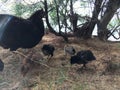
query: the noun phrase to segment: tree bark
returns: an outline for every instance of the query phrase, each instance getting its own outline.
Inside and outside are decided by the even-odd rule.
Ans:
[[[120,0],[109,0],[107,4],[106,10],[98,25],[98,37],[102,40],[107,40],[109,32],[107,28],[107,26],[114,15],[117,10],[120,6]]]
[[[86,22],[82,27],[77,30],[76,34],[80,34],[76,36],[79,36],[81,38],[87,39],[91,38],[92,34],[93,31],[95,26],[98,21],[98,16],[101,10],[101,7],[103,0],[96,0],[95,3],[95,4],[92,17],[90,21]]]
[[[78,14],[74,13],[73,6],[73,0],[70,0],[70,20],[74,34],[76,31],[78,18]]]

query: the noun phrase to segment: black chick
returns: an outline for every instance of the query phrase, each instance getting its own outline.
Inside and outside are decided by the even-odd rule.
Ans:
[[[48,56],[49,60],[50,59],[53,55],[55,49],[53,45],[49,44],[47,44],[43,45],[43,47],[41,49],[44,55],[47,56]],[[49,57],[50,57],[50,58],[49,58]]]
[[[75,55],[71,57],[70,62],[72,64],[83,64],[83,67],[86,67],[86,64],[91,61],[96,60],[95,56],[93,54],[90,50],[83,50],[81,51],[80,51]]]
[[[4,64],[2,60],[0,58],[0,71],[3,71],[4,67]]]

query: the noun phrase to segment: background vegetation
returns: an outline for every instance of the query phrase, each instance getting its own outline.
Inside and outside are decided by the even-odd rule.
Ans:
[[[41,8],[43,8],[44,9],[46,13],[46,17],[45,22],[47,30],[48,30],[58,36],[62,36],[66,42],[68,39],[70,37],[75,37],[87,39],[91,38],[95,25],[97,28],[97,34],[99,38],[100,39],[105,41],[111,36],[115,38],[115,39],[119,39],[120,38],[119,34],[120,26],[120,1],[118,0],[77,0],[36,0],[20,0],[16,1],[12,0],[16,3],[13,8],[14,11],[17,16],[25,18],[29,17],[33,12]],[[6,3],[10,1],[7,0],[2,0],[2,3]]]

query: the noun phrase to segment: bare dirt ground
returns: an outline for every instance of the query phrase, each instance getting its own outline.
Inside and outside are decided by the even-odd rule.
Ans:
[[[29,71],[24,78],[21,74],[20,70],[24,57],[19,54],[11,52],[2,48],[0,48],[0,57],[3,61],[5,63],[5,67],[3,72],[0,72],[0,90],[120,90],[120,44],[118,43],[104,42],[100,41],[96,38],[85,41],[83,40],[79,40],[72,38],[70,40],[69,44],[73,46],[74,46],[77,51],[82,50],[88,49],[92,51],[96,57],[96,61],[87,64],[87,69],[83,70],[82,68],[81,70],[81,65],[73,65],[71,66],[69,62],[70,56],[68,56],[65,58],[64,54],[64,50],[63,50],[65,43],[62,38],[54,36],[53,34],[48,34],[44,36],[42,41],[35,47],[31,49],[19,49],[18,51],[22,53],[26,56],[27,56],[29,52],[33,51],[34,56],[33,59],[36,60],[41,60],[41,62],[39,65],[37,64],[29,70]],[[49,43],[54,45],[56,50],[55,49],[54,55],[48,63],[47,58],[43,56],[41,52],[41,48],[43,44],[48,43]]]

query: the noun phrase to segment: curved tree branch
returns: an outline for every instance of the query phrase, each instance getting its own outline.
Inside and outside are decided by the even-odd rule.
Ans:
[[[48,15],[48,9],[47,4],[47,0],[44,0],[44,6],[46,15],[45,19],[46,17],[46,22],[50,32],[55,34],[57,36],[62,36],[65,41],[68,42],[68,37],[71,37],[75,35],[67,34],[63,33],[62,31],[59,33],[55,31],[52,27],[49,22]]]

